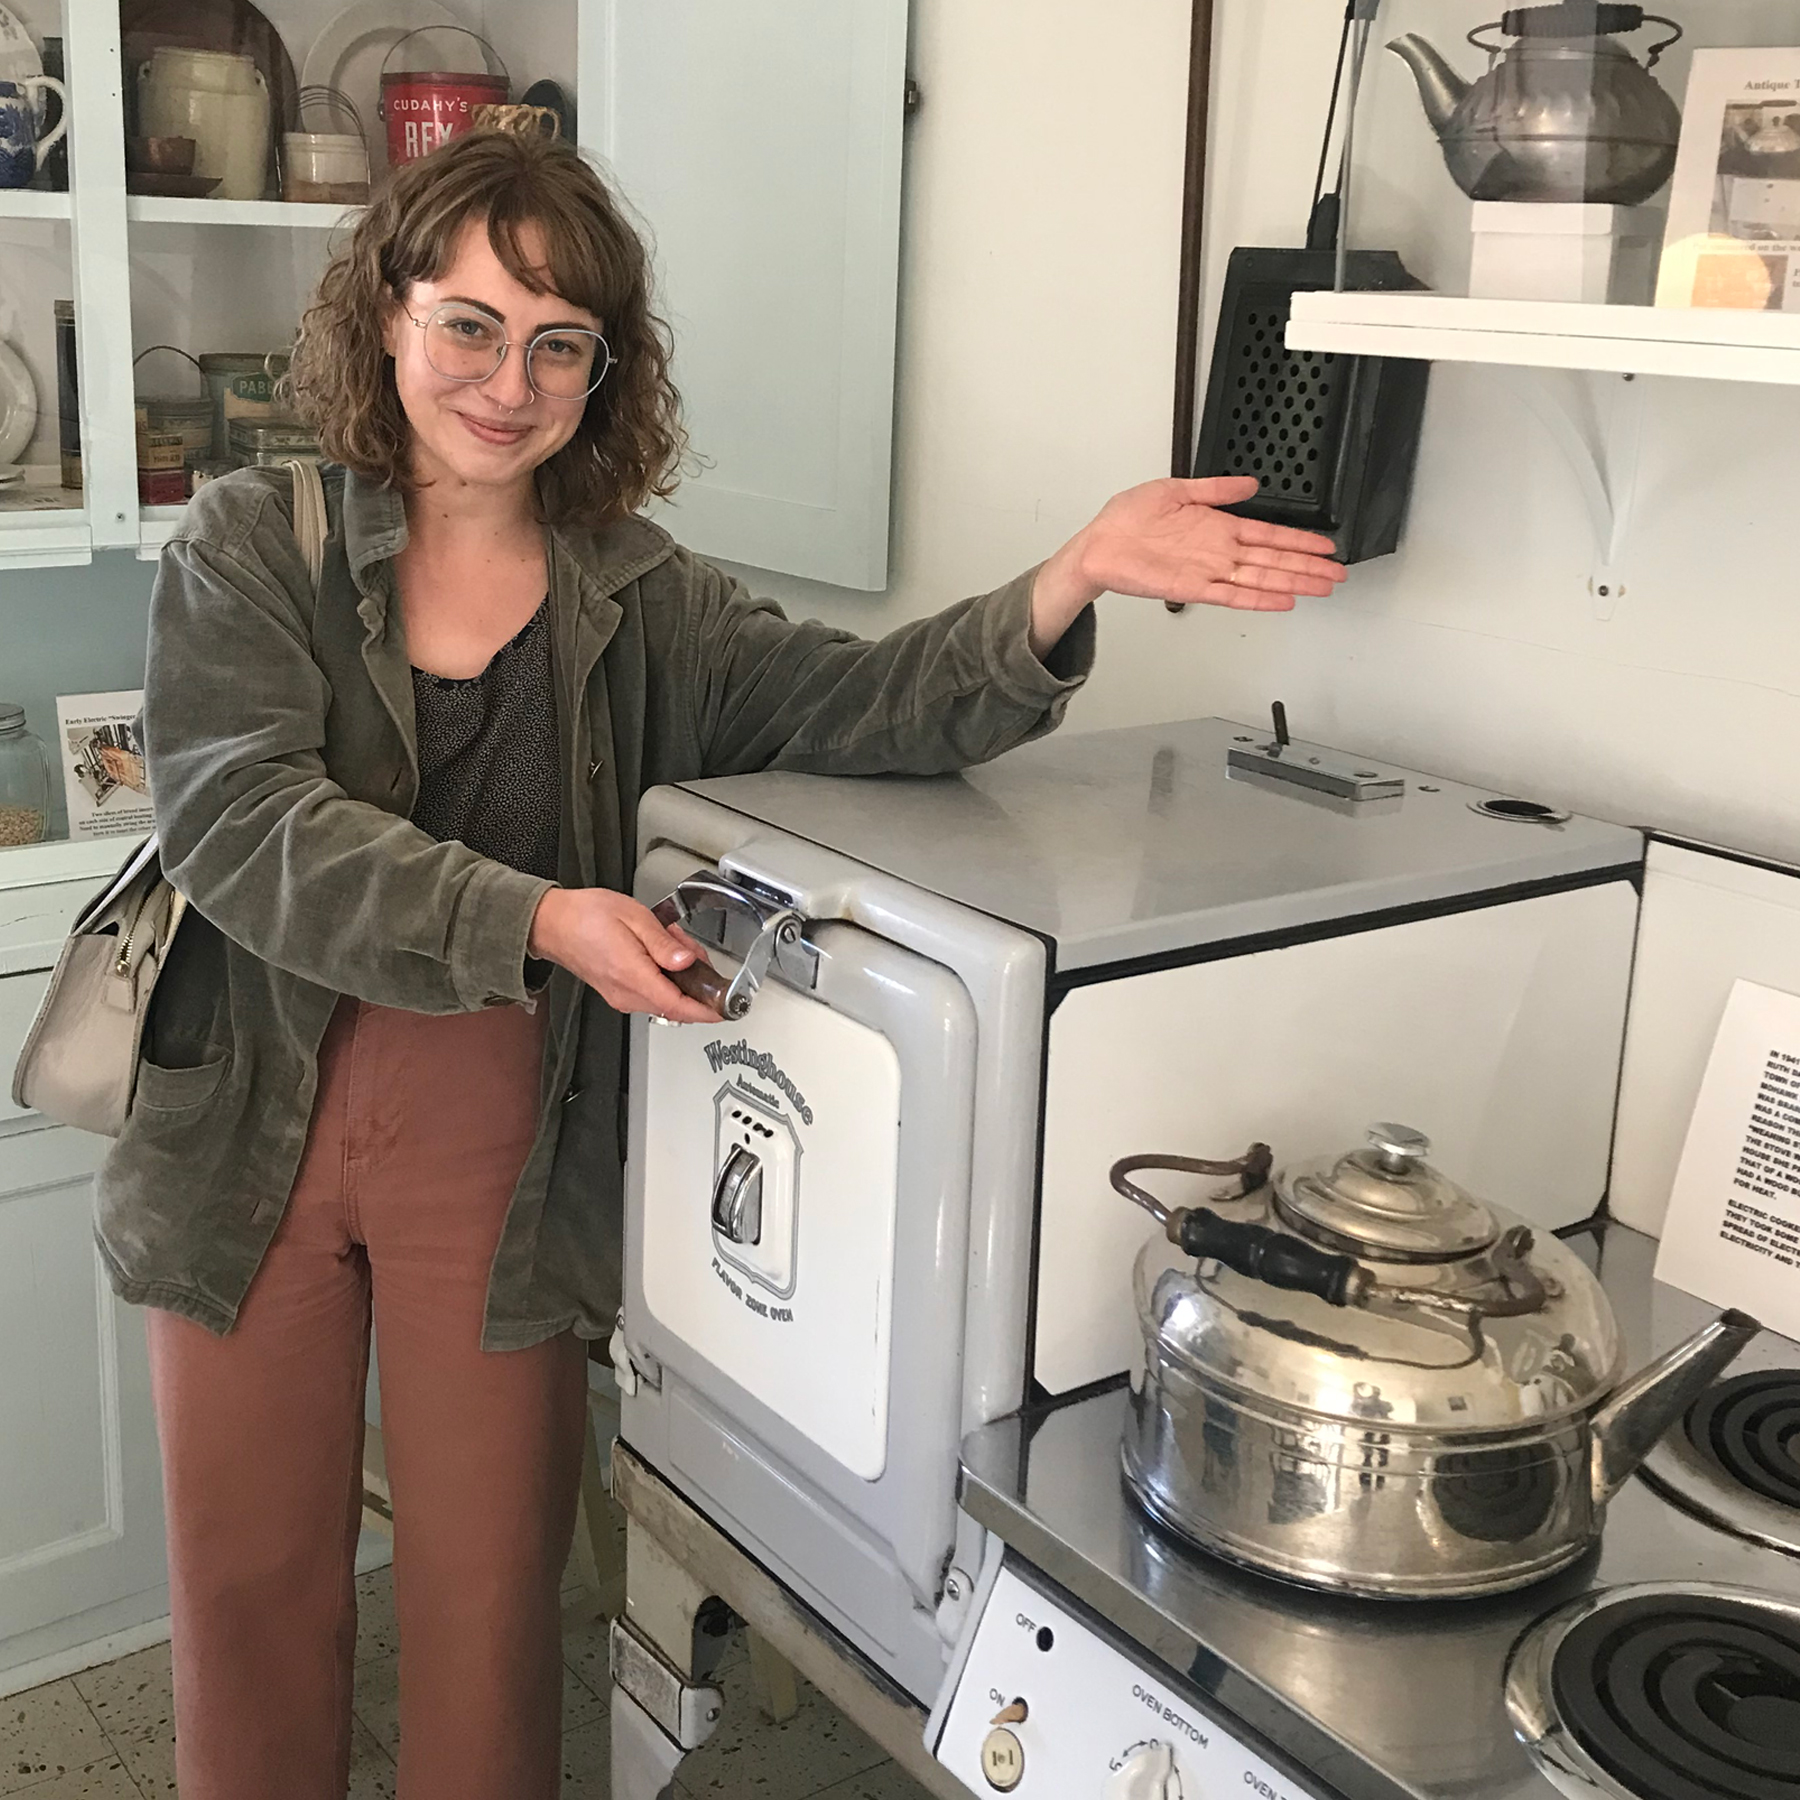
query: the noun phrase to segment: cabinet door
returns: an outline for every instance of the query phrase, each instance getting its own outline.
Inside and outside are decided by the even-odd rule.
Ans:
[[[5,1671],[56,1658],[65,1651],[156,1618],[167,1611],[162,1501],[141,1315],[113,1299],[91,1238],[92,1176],[105,1144],[73,1130],[50,1128],[0,1134],[0,1692],[9,1687]]]
[[[907,0],[583,0],[580,43],[581,132],[650,227],[693,448],[707,465],[684,483],[663,521],[697,553],[862,589],[886,587]]]

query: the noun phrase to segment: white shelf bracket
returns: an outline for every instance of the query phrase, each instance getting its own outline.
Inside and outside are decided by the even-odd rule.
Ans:
[[[1569,371],[1523,368],[1513,371],[1520,396],[1564,454],[1589,512],[1595,543],[1595,564],[1588,582],[1595,618],[1610,620],[1626,590],[1624,560],[1636,503],[1648,386],[1634,375],[1617,376]],[[1595,406],[1582,404],[1591,391]]]

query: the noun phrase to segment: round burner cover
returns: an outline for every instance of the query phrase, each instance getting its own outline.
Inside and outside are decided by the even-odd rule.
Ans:
[[[1800,1370],[1772,1370],[1741,1375],[1713,1385],[1691,1408],[1686,1419],[1686,1435],[1702,1456],[1751,1490],[1772,1501],[1800,1508]]]
[[[1675,1591],[1640,1593],[1601,1605],[1567,1631],[1553,1657],[1550,1686],[1564,1725],[1589,1756],[1629,1793],[1643,1800],[1800,1800],[1800,1627],[1791,1614],[1747,1600]]]

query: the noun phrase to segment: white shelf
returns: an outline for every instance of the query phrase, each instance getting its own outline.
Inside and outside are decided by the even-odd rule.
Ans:
[[[206,198],[184,199],[129,195],[126,202],[127,219],[134,223],[281,227],[287,229],[330,229],[357,216],[363,208],[329,204],[274,201],[236,201]]]
[[[67,220],[71,215],[70,195],[66,192],[43,192],[26,189],[0,189],[0,219]]]
[[[135,839],[127,835],[100,839],[55,839],[36,844],[0,849],[0,889],[45,886],[67,881],[102,881],[123,863]]]
[[[26,484],[0,487],[0,571],[86,564],[92,561],[92,538],[82,493],[49,485],[57,480],[55,469],[33,470]],[[58,503],[45,509],[19,507],[18,500],[28,494],[35,499],[52,498]]]
[[[1443,361],[1602,371],[1800,385],[1800,316],[1757,312],[1475,299],[1426,294],[1316,292],[1295,294],[1286,343],[1294,349]]]

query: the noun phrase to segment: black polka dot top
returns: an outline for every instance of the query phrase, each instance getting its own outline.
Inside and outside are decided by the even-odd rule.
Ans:
[[[559,802],[557,726],[547,597],[521,631],[496,653],[482,673],[466,679],[444,677],[415,668],[412,672],[421,781],[412,821],[439,841],[459,840],[475,852],[527,873],[554,880],[558,871]]]

